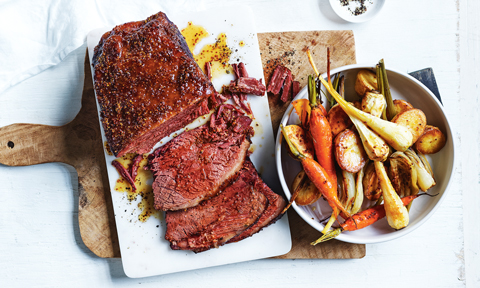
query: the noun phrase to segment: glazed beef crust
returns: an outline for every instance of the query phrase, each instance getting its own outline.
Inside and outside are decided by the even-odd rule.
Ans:
[[[95,49],[92,64],[94,68],[94,85],[100,108],[100,114],[107,141],[113,154],[118,157],[128,153],[148,153],[158,141],[191,122],[198,117],[209,112],[208,99],[216,93],[213,86],[194,60],[185,40],[176,26],[168,19],[164,13],[160,12],[143,21],[132,22],[117,26],[111,31],[104,34]]]

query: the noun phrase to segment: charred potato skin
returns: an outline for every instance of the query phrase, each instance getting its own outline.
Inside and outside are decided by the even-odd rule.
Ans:
[[[351,173],[356,173],[362,169],[368,159],[363,147],[362,142],[359,136],[353,131],[349,129],[346,129],[336,136],[334,141],[335,149],[335,156],[337,163],[341,169]]]
[[[426,117],[423,111],[419,109],[412,109],[406,110],[396,115],[391,121],[395,123],[407,127],[413,135],[413,143],[415,143],[419,138],[424,133],[427,121]]]
[[[429,125],[426,125],[424,132],[417,140],[414,145],[417,151],[423,154],[434,154],[438,152],[445,146],[446,142],[446,138],[444,133],[437,127]]]
[[[368,92],[375,90],[377,90],[378,86],[377,85],[377,78],[375,73],[371,71],[366,69],[361,69],[357,74],[356,80],[354,88],[355,88],[356,93],[362,97]]]

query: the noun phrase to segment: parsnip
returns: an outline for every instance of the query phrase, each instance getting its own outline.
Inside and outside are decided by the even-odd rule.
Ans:
[[[382,189],[384,201],[384,206],[386,213],[387,220],[390,226],[395,229],[399,229],[403,228],[407,226],[409,222],[409,216],[407,208],[404,206],[402,201],[394,189],[388,177],[384,166],[382,162],[376,161],[374,163],[377,176],[380,181],[380,185]]]
[[[407,150],[413,143],[413,136],[409,129],[405,127],[392,122],[386,121],[359,110],[355,108],[343,99],[323,77],[318,77],[322,83],[342,108],[350,117],[358,129],[356,122],[363,122],[376,133],[385,141],[396,150],[401,151]],[[353,121],[353,118],[355,118],[360,121]]]
[[[356,128],[362,141],[363,146],[366,153],[370,160],[377,161],[384,161],[387,159],[389,152],[389,148],[386,142],[380,137],[368,128],[364,123],[353,117],[350,117]]]

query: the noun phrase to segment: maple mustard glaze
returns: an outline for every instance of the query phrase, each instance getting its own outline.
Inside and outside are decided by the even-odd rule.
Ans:
[[[133,192],[130,184],[121,176],[117,179],[114,190],[121,193],[126,193],[128,201],[135,201],[139,195],[141,199],[137,206],[141,212],[137,219],[142,222],[146,222],[152,214],[156,218],[160,218],[162,214],[161,212],[154,209],[154,199],[152,186],[148,184],[148,180],[153,178],[151,171],[143,169],[148,161],[145,154],[143,160],[139,164],[138,173],[135,179],[135,183],[137,190]],[[115,159],[127,169],[129,168],[135,155],[130,153],[117,159]]]
[[[211,74],[213,79],[228,73],[233,73],[232,67],[228,64],[232,53],[231,49],[227,46],[227,37],[225,33],[220,33],[217,37],[215,43],[205,45],[197,55],[193,52],[200,41],[209,35],[207,31],[203,26],[195,25],[189,21],[187,27],[182,30],[181,31],[195,60],[201,69],[205,72],[205,64],[210,61],[211,65]]]

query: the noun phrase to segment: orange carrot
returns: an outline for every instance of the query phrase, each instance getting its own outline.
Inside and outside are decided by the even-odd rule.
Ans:
[[[382,205],[377,205],[363,211],[357,213],[349,218],[343,223],[340,224],[341,228],[336,229],[330,231],[315,241],[310,244],[315,245],[319,243],[325,242],[334,238],[339,235],[343,231],[353,231],[361,229],[366,227],[385,217],[386,214],[383,203]],[[405,206],[412,202],[413,200],[422,195],[436,196],[423,193],[425,194],[421,194],[413,195],[401,198],[402,201]]]
[[[353,215],[353,216],[340,225],[344,231],[352,231],[364,228],[374,223],[380,219],[385,218],[386,214],[383,203],[382,205],[377,205]],[[407,205],[416,198],[424,194],[416,194],[418,195],[413,195],[401,198],[402,201],[405,207]]]
[[[337,191],[337,187],[333,185],[328,174],[322,166],[314,160],[305,156],[292,144],[285,131],[283,124],[280,125],[284,137],[293,155],[300,160],[305,172],[309,178],[320,191],[327,201],[331,204],[332,208],[337,207],[348,218],[350,217],[350,213],[348,213],[341,203],[338,198]]]
[[[329,123],[320,107],[322,105],[317,105],[316,99],[317,95],[315,86],[315,82],[312,76],[309,76],[308,81],[309,95],[311,110],[309,125],[309,130],[312,137],[315,151],[318,163],[325,169],[336,191],[337,185],[337,178],[334,160],[333,139],[331,128]]]

